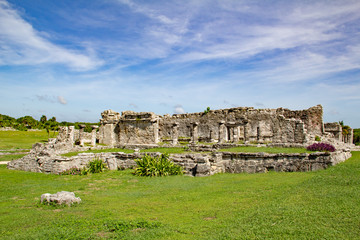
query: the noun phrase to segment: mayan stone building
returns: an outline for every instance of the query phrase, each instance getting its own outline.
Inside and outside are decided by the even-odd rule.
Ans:
[[[327,132],[323,122],[323,109],[321,105],[318,105],[305,110],[291,110],[282,108],[274,109],[255,109],[251,107],[244,107],[216,110],[200,113],[179,114],[159,116],[151,112],[139,112],[125,111],[120,114],[111,110],[107,110],[102,113],[101,125],[98,134],[99,142],[108,145],[147,144],[156,144],[160,142],[169,142],[175,145],[181,140],[187,140],[191,142],[212,142],[223,143],[227,142],[240,143],[249,143],[253,142],[262,143],[305,143],[314,139],[315,136],[321,136]],[[335,126],[337,123],[328,125],[329,132],[338,138],[341,133],[341,127]]]

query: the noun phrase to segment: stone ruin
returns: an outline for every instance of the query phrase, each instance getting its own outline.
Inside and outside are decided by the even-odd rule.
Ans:
[[[187,145],[193,151],[205,151],[210,153],[171,154],[170,158],[177,164],[183,166],[187,173],[194,176],[205,176],[220,172],[265,172],[269,170],[282,171],[305,171],[323,169],[345,160],[351,156],[349,148],[352,147],[352,128],[348,136],[342,136],[342,126],[338,123],[323,123],[323,109],[320,104],[305,110],[291,110],[282,108],[274,109],[256,109],[249,107],[243,107],[208,111],[203,113],[178,114],[161,116],[150,112],[141,112],[125,111],[120,114],[111,110],[106,110],[101,114],[100,127],[93,125],[91,134],[84,132],[85,125],[80,125],[80,130],[76,130],[72,127],[61,127],[57,138],[49,140],[47,144],[35,144],[29,154],[21,159],[10,162],[7,168],[29,171],[51,173],[59,173],[74,167],[82,168],[90,161],[95,158],[103,159],[110,169],[118,169],[135,167],[135,160],[145,154],[137,152],[130,154],[120,153],[82,153],[73,157],[65,157],[60,155],[67,152],[80,151],[92,148],[149,148],[161,145],[166,147]],[[253,144],[267,146],[290,147],[304,147],[315,142],[316,137],[321,137],[321,141],[333,144],[338,150],[334,153],[288,154],[244,153],[220,153],[216,149]]]
[[[187,141],[193,143],[202,142],[221,143],[292,143],[305,144],[314,140],[316,136],[329,140],[333,139],[335,142],[352,143],[352,129],[346,139],[342,138],[342,129],[340,123],[323,123],[323,109],[321,105],[317,105],[306,110],[300,110],[294,111],[287,109],[280,108],[276,109],[255,109],[251,107],[244,107],[216,110],[211,110],[206,113],[174,114],[173,116],[168,115],[160,116],[150,112],[139,112],[125,111],[120,114],[111,110],[107,110],[103,112],[98,135],[99,143],[114,146],[125,146],[131,144],[157,144],[160,142],[166,142],[176,146],[180,141]]]

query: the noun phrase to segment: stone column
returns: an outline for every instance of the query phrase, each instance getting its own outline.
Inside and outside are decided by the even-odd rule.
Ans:
[[[171,136],[172,140],[172,145],[174,146],[178,144],[178,129],[179,123],[175,123],[177,122],[173,123],[172,128]]]
[[[353,130],[351,127],[349,130],[349,144],[353,144]]]
[[[96,146],[96,129],[99,127],[96,125],[91,125],[92,130],[91,135],[91,144],[92,146]]]
[[[230,140],[228,141],[232,142],[236,141],[234,139],[235,132],[234,130],[235,126],[235,122],[228,122],[227,126],[228,132],[228,138],[230,138],[226,140]]]
[[[218,143],[224,143],[225,139],[225,121],[220,121],[219,124],[219,139]]]
[[[153,119],[151,122],[153,126],[154,139],[154,143],[159,143],[159,123],[158,119]]]
[[[190,142],[194,143],[198,142],[198,124],[199,123],[196,122],[192,123],[192,141]]]
[[[234,134],[233,141],[236,143],[240,142],[239,141],[239,136],[240,138],[239,133],[239,128],[240,127],[236,126],[234,128]]]
[[[213,130],[210,130],[210,141],[211,143],[215,142],[214,135],[214,134]]]
[[[248,127],[246,123],[244,126],[244,143],[247,143],[248,141]]]
[[[74,137],[75,127],[73,126],[69,126],[68,129],[68,139],[71,144],[74,145],[75,140]]]
[[[227,127],[228,131],[228,135],[229,139],[228,140],[229,142],[233,142],[233,134],[234,136],[233,126],[229,126]]]
[[[107,145],[112,146],[114,145],[116,141],[115,138],[116,137],[114,131],[116,124],[107,123],[104,125],[103,138],[103,143]]]
[[[84,146],[85,137],[84,132],[84,128],[87,126],[83,124],[80,124],[79,127],[80,127],[79,136],[80,146]]]

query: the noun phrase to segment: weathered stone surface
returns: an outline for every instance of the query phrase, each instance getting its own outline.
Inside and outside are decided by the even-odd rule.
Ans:
[[[51,194],[47,193],[41,195],[41,203],[54,203],[60,205],[65,204],[70,206],[71,205],[75,203],[80,203],[81,201],[80,197],[75,197],[75,194],[72,192],[62,191],[55,194]]]

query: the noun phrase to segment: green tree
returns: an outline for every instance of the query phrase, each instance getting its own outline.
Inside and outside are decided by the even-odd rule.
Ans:
[[[42,115],[40,119],[40,122],[43,124],[45,124],[47,120],[47,117],[44,115]]]

